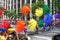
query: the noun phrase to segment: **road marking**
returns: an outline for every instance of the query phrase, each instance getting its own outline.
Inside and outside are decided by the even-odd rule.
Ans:
[[[52,38],[51,37],[41,36],[32,36],[41,40],[52,40]]]

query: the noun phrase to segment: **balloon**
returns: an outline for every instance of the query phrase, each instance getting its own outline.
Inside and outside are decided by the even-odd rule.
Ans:
[[[3,21],[3,27],[7,29],[10,27],[10,22],[6,21]]]
[[[53,20],[53,17],[50,13],[49,15],[45,15],[44,19],[44,23],[45,22],[47,26],[50,25]]]
[[[25,5],[25,6],[22,7],[22,14],[25,15],[29,14],[30,12],[30,7],[29,7]]]
[[[3,10],[0,10],[0,16],[2,16],[3,12]]]
[[[27,31],[28,30],[24,30],[25,34]]]
[[[0,28],[1,33],[2,32],[5,32],[6,30],[6,28]]]
[[[36,20],[32,18],[31,20],[30,18],[29,24],[31,32],[32,31],[34,31],[35,30],[37,25],[37,21]]]
[[[9,28],[8,31],[8,33],[12,33],[16,30],[13,28]]]
[[[38,26],[41,28],[44,27],[44,22],[41,18],[38,22]]]
[[[60,14],[56,14],[55,18],[60,19]]]
[[[23,20],[21,20],[17,22],[16,27],[16,31],[19,33],[27,29],[26,24],[27,23]]]
[[[3,26],[1,22],[0,24],[0,28],[4,27]]]
[[[43,9],[44,13],[44,15],[47,14],[51,13],[50,12],[50,7],[49,9],[48,5],[44,5]]]
[[[41,17],[43,14],[43,8],[38,8],[37,10],[36,8],[35,14],[36,16]]]

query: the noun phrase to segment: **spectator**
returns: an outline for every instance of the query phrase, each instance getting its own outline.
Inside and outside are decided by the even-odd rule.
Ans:
[[[0,31],[0,40],[6,40],[5,33],[5,32]]]
[[[56,34],[58,35],[54,35],[52,38],[52,40],[60,40],[60,34]]]

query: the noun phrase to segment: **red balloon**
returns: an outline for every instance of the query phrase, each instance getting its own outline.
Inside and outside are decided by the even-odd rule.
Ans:
[[[10,27],[10,22],[6,21],[3,21],[3,27],[7,29]]]
[[[0,10],[0,16],[2,16],[3,12],[3,10]]]
[[[25,15],[29,14],[30,12],[30,7],[26,6],[23,6],[22,10],[22,14]]]
[[[16,25],[16,30],[18,33],[22,32],[22,31],[27,29],[26,24],[27,23],[23,20],[19,21],[18,21]]]
[[[4,27],[3,26],[1,22],[0,24],[0,28]]]

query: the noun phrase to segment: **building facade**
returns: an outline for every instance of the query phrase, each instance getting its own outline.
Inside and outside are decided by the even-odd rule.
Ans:
[[[4,7],[4,0],[0,0],[0,6],[3,7]]]
[[[32,4],[38,1],[44,1],[47,6],[48,4],[48,0],[3,0],[2,4],[3,2],[3,7],[7,10],[15,10],[15,11],[17,14],[20,13],[20,10],[24,4],[29,4],[32,9],[32,5]],[[32,10],[30,12],[30,17],[32,17]],[[1,3],[2,0],[0,0]]]

